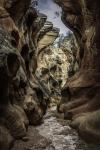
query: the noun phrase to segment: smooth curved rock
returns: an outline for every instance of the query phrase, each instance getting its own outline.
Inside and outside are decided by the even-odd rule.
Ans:
[[[100,23],[100,3],[98,0],[92,1],[94,0],[82,0],[84,1],[78,0],[77,2],[72,0],[67,1],[67,0],[62,1],[60,0],[55,0],[55,2],[59,4],[62,8],[63,10],[62,15],[62,19],[66,26],[70,28],[73,31],[77,41],[79,48],[77,55],[77,59],[79,63],[80,67],[78,72],[71,78],[68,81],[65,86],[65,90],[67,86],[68,87],[70,91],[71,95],[70,100],[72,103],[70,102],[71,107],[75,107],[68,110],[67,109],[70,103],[66,104],[66,106],[65,115],[66,113],[68,119],[71,113],[71,120],[77,113],[76,117],[79,113],[81,117],[83,112],[92,112],[89,115],[84,117],[84,123],[80,118],[80,123],[81,125],[79,131],[80,135],[87,141],[91,140],[89,141],[95,142],[96,140],[94,139],[98,139],[100,140],[98,127],[100,124],[98,120],[99,118],[99,113],[95,119],[94,118],[95,111],[98,110],[99,112],[100,106],[99,101],[100,93],[99,95],[100,83],[100,58],[99,60],[100,54],[100,39],[100,35],[99,31]],[[98,87],[98,90],[92,91],[95,87]],[[97,125],[98,126],[96,126],[92,124],[94,122],[95,125],[95,121]],[[76,106],[74,105],[75,103],[72,101],[76,101]],[[80,104],[79,100],[83,101]],[[93,92],[90,94],[89,90]],[[92,141],[91,139],[92,136]]]
[[[45,24],[43,28],[40,32],[40,34],[38,44],[38,54],[39,56],[40,52],[47,48],[49,46],[53,44],[53,43],[59,35],[59,29],[55,28],[52,28],[52,23],[49,23],[49,25],[48,25],[48,21],[47,24]]]

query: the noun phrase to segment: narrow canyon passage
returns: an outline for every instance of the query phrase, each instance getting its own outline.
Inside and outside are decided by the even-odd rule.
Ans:
[[[46,148],[46,150],[75,150],[88,150],[85,144],[78,136],[76,132],[69,127],[68,122],[64,121],[62,117],[57,113],[56,108],[56,106],[54,106],[50,109],[49,109],[45,117],[44,118],[44,122],[41,126],[37,127],[38,130],[40,134],[41,135],[46,138],[50,140],[51,142],[50,149]]]
[[[100,0],[25,0],[0,0],[0,150],[100,150]]]
[[[49,108],[46,115],[44,117],[44,122],[40,125],[34,128],[35,127],[30,126],[28,131],[28,135],[27,138],[22,141],[19,141],[15,142],[14,147],[10,150],[88,150],[87,146],[79,137],[76,132],[69,127],[69,122],[63,120],[63,116],[58,114],[56,110],[56,106],[52,106],[54,107]]]

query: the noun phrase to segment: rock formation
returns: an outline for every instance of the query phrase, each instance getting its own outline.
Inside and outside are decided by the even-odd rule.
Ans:
[[[86,141],[90,142],[94,142],[98,143],[100,140],[100,117],[99,119],[100,113],[100,77],[100,46],[100,34],[99,30],[100,24],[100,1],[98,0],[92,1],[94,0],[76,0],[78,1],[72,0],[62,0],[64,1],[59,0],[55,0],[55,2],[59,4],[62,8],[63,10],[62,15],[62,19],[66,26],[72,30],[76,38],[79,47],[77,55],[77,59],[79,63],[80,68],[78,72],[72,77],[69,79],[61,93],[65,94],[66,104],[63,109],[64,109],[65,117],[67,119],[73,119],[72,126],[77,129],[79,133]]]
[[[38,54],[39,53],[50,45],[52,45],[56,38],[58,37],[59,33],[59,29],[55,28],[53,28],[52,23],[50,23],[46,22],[43,28],[41,29],[39,37],[38,46],[38,52],[39,50]]]
[[[75,74],[78,70],[79,66],[77,60],[77,54],[78,46],[75,38],[73,34],[74,33],[70,33],[70,31],[67,36],[65,36],[63,40],[61,42],[60,47],[64,52],[66,55],[68,59],[67,62],[69,62],[70,65],[68,69],[68,76],[69,78]]]
[[[0,134],[0,150],[6,150],[10,149],[13,143],[17,139],[21,139],[25,138],[27,134],[27,130],[29,125],[37,125],[42,122],[43,116],[46,112],[51,92],[46,85],[44,81],[50,81],[56,89],[56,85],[59,83],[52,76],[48,76],[48,71],[54,72],[57,66],[55,65],[49,68],[42,68],[40,75],[37,68],[41,68],[41,64],[40,64],[42,57],[46,53],[50,54],[50,47],[59,35],[59,29],[53,27],[52,23],[46,21],[47,17],[45,15],[37,13],[37,12],[31,5],[31,0],[0,0]],[[76,38],[77,43],[78,47],[77,54],[76,52],[73,54],[79,65],[79,69],[73,76],[69,78],[61,92],[62,98],[61,102],[58,107],[58,111],[64,113],[64,119],[72,119],[71,126],[76,129],[81,137],[88,142],[99,143],[100,139],[100,92],[100,57],[99,45],[100,39],[99,31],[100,23],[100,1],[98,0],[92,1],[94,0],[55,0],[56,3],[62,7],[62,19],[66,26],[70,28],[73,32]],[[61,64],[59,57],[56,63]],[[61,80],[58,81],[61,83]]]
[[[44,115],[48,106],[46,99],[43,98],[47,90],[42,84],[36,76],[36,72],[38,65],[37,61],[38,61],[40,51],[44,49],[44,47],[40,46],[43,37],[47,36],[51,36],[51,42],[48,42],[47,46],[49,46],[57,37],[59,33],[58,29],[53,28],[52,24],[52,29],[44,31],[41,36],[41,31],[46,21],[46,16],[42,14],[38,14],[36,10],[33,8],[31,6],[30,0],[0,0],[0,134],[0,150],[8,150],[16,139],[23,139],[27,134],[27,130],[29,125],[36,125],[41,123]]]

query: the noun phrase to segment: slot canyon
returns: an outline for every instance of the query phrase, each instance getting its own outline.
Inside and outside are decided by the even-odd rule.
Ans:
[[[100,99],[100,49],[100,38],[99,32],[100,22],[100,0],[0,0],[0,150],[100,150]]]

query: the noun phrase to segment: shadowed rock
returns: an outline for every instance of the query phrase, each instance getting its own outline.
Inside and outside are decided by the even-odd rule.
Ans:
[[[3,126],[5,125],[0,125],[0,134],[1,132],[0,139],[0,149],[3,150],[7,150],[11,148],[9,147],[11,147],[13,143],[13,139],[8,130],[6,130],[8,129]]]
[[[71,113],[72,115],[71,119],[79,115],[81,116],[83,112],[91,112],[91,116],[90,113],[87,118],[87,114],[84,118],[84,123],[80,118],[80,123],[79,132],[82,137],[87,141],[90,139],[92,134],[92,142],[96,142],[96,138],[100,140],[98,127],[96,127],[100,125],[98,119],[99,121],[99,114],[100,104],[99,100],[100,94],[99,95],[100,86],[99,88],[100,82],[100,58],[99,60],[100,54],[100,50],[99,52],[100,46],[100,35],[99,31],[100,23],[100,2],[97,0],[96,1],[90,0],[85,0],[81,1],[81,0],[76,1],[68,0],[70,1],[65,0],[63,1],[59,0],[55,0],[55,2],[59,4],[62,8],[63,10],[62,15],[62,19],[66,26],[70,28],[73,31],[77,41],[79,48],[77,55],[77,59],[79,63],[80,67],[78,72],[71,78],[68,81],[65,86],[65,90],[68,86],[71,94],[70,103],[66,104],[65,108],[64,109],[66,115],[67,113],[67,117],[68,119]],[[97,109],[97,117],[94,118],[92,114],[94,114]],[[91,124],[94,122],[97,126]],[[90,95],[90,91],[92,91],[91,93]]]
[[[40,99],[44,98],[43,97],[43,91],[41,94],[41,89],[39,95],[38,93],[33,87],[32,82],[35,86],[35,79],[33,76],[37,67],[36,64],[36,50],[33,45],[35,44],[32,36],[33,30],[36,30],[34,36],[34,40],[37,35],[39,31],[44,24],[46,18],[47,17],[42,15],[40,20],[36,25],[36,20],[38,17],[37,12],[33,9],[29,9],[29,11],[26,10],[29,6],[30,1],[20,1],[14,0],[16,1],[11,1],[7,0],[9,1],[0,1],[0,14],[0,98],[0,126],[2,131],[2,135],[0,135],[0,145],[2,149],[2,150],[7,149],[8,150],[11,145],[13,140],[21,138],[21,139],[26,136],[27,130],[29,124],[35,125],[40,124],[44,114],[44,108],[42,108],[42,103]],[[35,88],[40,89],[37,81]],[[20,54],[19,52],[21,52],[21,56]],[[22,24],[25,23],[24,25]]]

